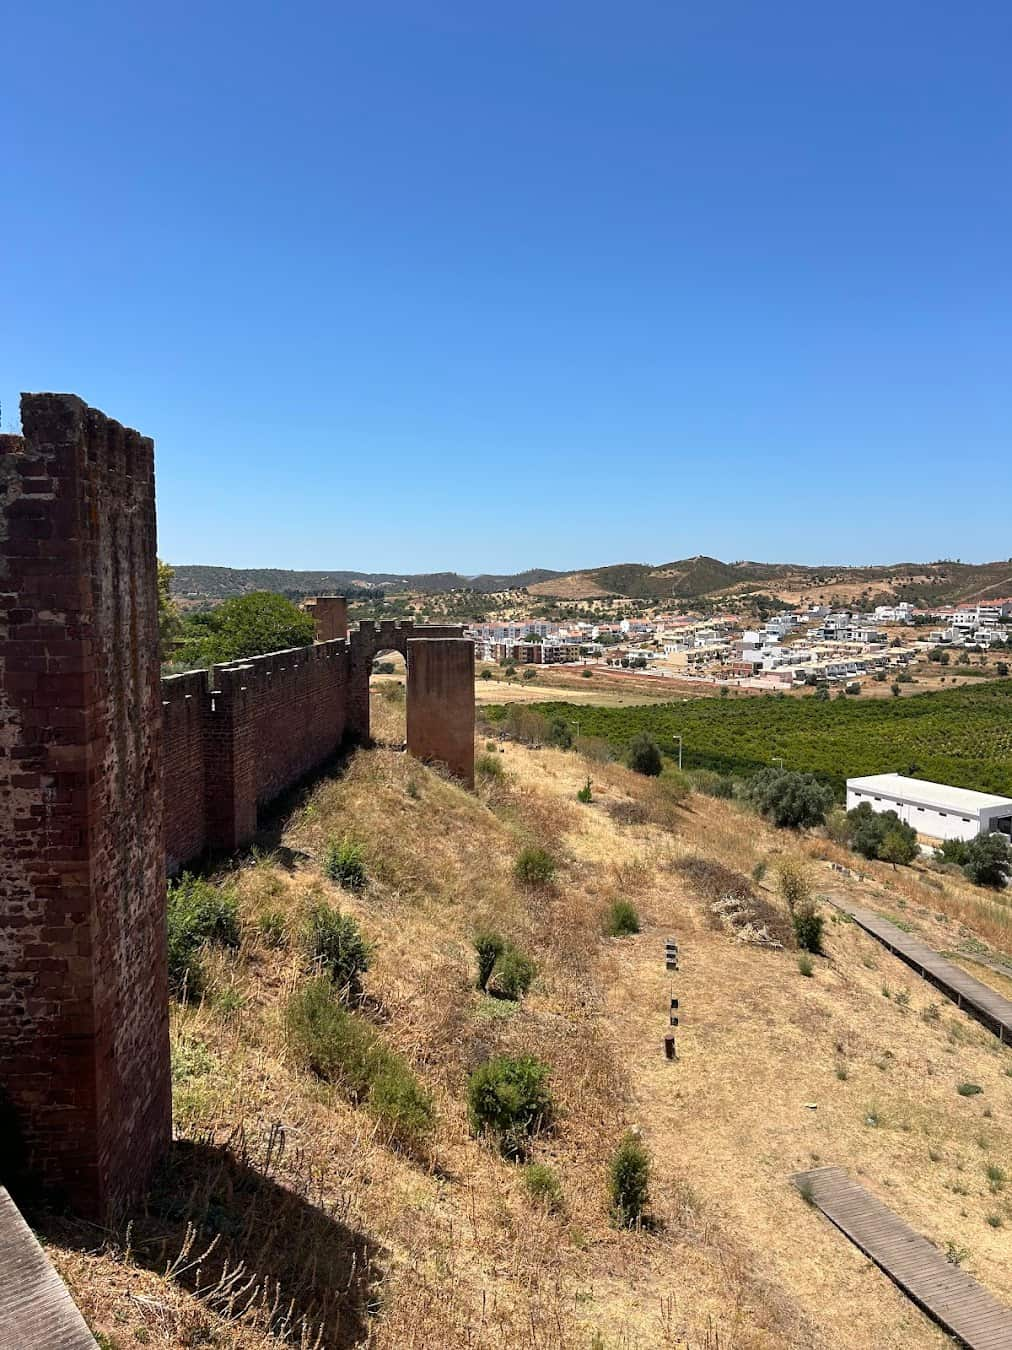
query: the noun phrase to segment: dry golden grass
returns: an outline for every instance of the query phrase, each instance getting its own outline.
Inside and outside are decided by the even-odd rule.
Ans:
[[[987,1163],[1012,1172],[1012,1055],[850,923],[827,920],[826,953],[806,980],[792,951],[759,950],[715,929],[677,863],[707,857],[746,875],[782,856],[807,861],[816,892],[842,888],[955,943],[962,930],[987,939],[980,897],[956,879],[882,868],[865,884],[829,872],[834,845],[773,831],[734,804],[693,796],[680,805],[620,765],[509,744],[474,796],[389,748],[357,753],[340,776],[319,783],[288,822],[279,848],[221,875],[237,895],[245,939],[238,953],[211,952],[204,1000],[172,1011],[177,1152],[167,1191],[176,1205],[137,1214],[130,1238],[65,1227],[52,1233],[50,1251],[92,1323],[120,1350],[138,1341],[160,1347],[212,1344],[246,1350],[275,1346],[486,1347],[759,1350],[942,1346],[947,1341],[790,1187],[789,1173],[817,1163],[842,1164],[933,1241],[968,1249],[967,1266],[1001,1297],[1011,1299],[1009,1188],[988,1186]],[[439,1124],[421,1159],[386,1146],[367,1112],[303,1069],[286,1047],[283,1006],[308,973],[299,938],[309,904],[323,900],[354,915],[376,948],[362,1013],[410,1064],[434,1098]],[[557,1171],[565,1203],[554,1215],[529,1198],[520,1169],[471,1136],[466,1119],[466,1076],[488,1056],[504,1051],[538,1054],[550,1067],[559,1120],[532,1153]],[[605,1180],[609,1154],[628,1125],[637,1124],[655,1159],[648,1228],[620,1233],[610,1225]],[[536,959],[539,978],[519,1006],[475,991],[474,931],[492,925]],[[369,881],[362,891],[341,891],[321,871],[328,842],[347,836],[362,845]],[[517,885],[512,864],[525,843],[546,846],[561,864],[554,885],[538,890]],[[191,1215],[203,1222],[190,1260],[216,1227],[224,1237],[201,1268],[164,1273],[181,1248]],[[619,897],[636,905],[643,931],[622,940],[602,938],[602,914]],[[240,1260],[255,1283],[249,1310],[209,1292]],[[374,694],[376,739],[399,743],[404,704]],[[681,1001],[678,1063],[666,1062],[661,1046],[672,985]],[[680,940],[681,971],[664,972],[663,937]],[[621,824],[609,808],[637,804],[640,823]],[[983,1094],[963,1099],[954,1089],[963,1080],[981,1084]],[[575,800],[589,774],[593,802]]]

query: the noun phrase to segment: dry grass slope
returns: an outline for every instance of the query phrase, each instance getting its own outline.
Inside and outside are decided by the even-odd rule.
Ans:
[[[755,947],[717,925],[683,862],[706,858],[747,877],[785,851],[807,863],[816,886],[846,888],[949,948],[978,939],[1008,950],[1008,929],[957,879],[868,866],[864,883],[828,871],[833,845],[774,832],[733,804],[691,796],[681,805],[617,764],[590,764],[575,754],[508,746],[475,797],[389,748],[358,753],[341,776],[320,783],[290,818],[274,851],[242,861],[216,879],[236,892],[244,937],[238,952],[211,951],[204,999],[172,1010],[177,1149],[148,1211],[115,1236],[58,1225],[50,1232],[51,1254],[107,1347],[212,1345],[254,1350],[277,1346],[482,1347],[720,1350],[938,1348],[948,1342],[794,1192],[789,1173],[821,1163],[843,1164],[917,1229],[956,1253],[1000,1298],[1012,1299],[1007,1226],[1012,1224],[1005,1172],[1012,1172],[1012,1055],[849,923],[827,919],[825,949],[810,979],[798,973],[796,951]],[[299,938],[310,906],[323,902],[355,916],[375,950],[360,1016],[408,1062],[435,1100],[439,1124],[422,1155],[390,1147],[367,1110],[304,1069],[285,1041],[284,1005],[309,974]],[[562,1204],[552,1210],[529,1193],[522,1171],[468,1131],[466,1077],[491,1054],[532,1053],[549,1064],[559,1118],[532,1153],[558,1175]],[[613,1147],[634,1124],[654,1155],[649,1226],[620,1233],[610,1223],[605,1175]],[[477,993],[472,935],[493,926],[535,959],[539,976],[519,1005]],[[362,845],[369,883],[353,893],[328,881],[321,866],[328,843],[347,836]],[[513,879],[514,858],[529,843],[549,849],[560,865],[551,888],[526,889]],[[642,921],[639,935],[604,939],[601,916],[614,899],[632,900]],[[665,1062],[661,1045],[673,977],[682,1008],[678,1063]],[[398,743],[403,704],[377,695],[377,737]],[[664,972],[663,937],[678,935],[682,970]],[[759,885],[763,906],[788,931],[778,896]],[[589,772],[593,802],[575,800]],[[959,1096],[960,1082],[981,1084],[982,1094]]]

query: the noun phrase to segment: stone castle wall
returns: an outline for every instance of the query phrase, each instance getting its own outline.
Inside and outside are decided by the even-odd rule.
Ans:
[[[172,1136],[164,877],[209,851],[234,851],[254,839],[260,810],[331,757],[345,741],[368,741],[369,677],[375,655],[395,649],[408,659],[409,748],[472,781],[473,744],[473,648],[455,627],[415,629],[411,623],[365,624],[348,635],[345,603],[337,596],[317,602],[317,644],[160,680],[153,444],[69,395],[44,394],[22,398],[23,437],[0,436],[0,1183],[55,1200],[102,1224],[128,1210],[141,1196],[152,1167]]]
[[[207,850],[234,850],[249,842],[256,832],[258,811],[336,754],[345,738],[348,673],[348,644],[341,639],[216,667],[209,675],[201,670],[162,680],[164,740],[166,866],[172,874]]]
[[[369,680],[374,658],[384,651],[400,651],[409,661],[409,719],[414,696],[410,673],[410,654],[417,640],[454,640],[429,654],[425,669],[432,672],[418,687],[426,708],[414,718],[420,757],[444,763],[463,780],[473,785],[473,643],[462,641],[459,626],[416,627],[410,622],[363,623],[346,637],[317,641],[313,646],[279,652],[172,677],[162,680],[166,865],[171,875],[207,851],[235,851],[254,839],[259,811],[333,757],[345,742],[369,741]],[[454,658],[454,672],[462,671],[460,647],[470,650],[470,682],[440,708],[439,664]],[[345,621],[341,610],[329,605],[322,612],[314,606],[318,635]],[[449,731],[448,722],[461,723],[461,735]]]
[[[6,438],[0,449],[0,1087],[16,1122],[16,1143],[8,1137],[2,1166],[12,1171],[15,1149],[38,1189],[101,1221],[131,1201],[170,1136],[170,1096],[155,528],[153,444],[69,395],[25,395],[22,400],[23,439]]]

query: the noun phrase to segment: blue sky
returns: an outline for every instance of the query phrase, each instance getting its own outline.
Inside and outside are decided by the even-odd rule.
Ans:
[[[20,389],[68,389],[157,439],[160,553],[174,562],[383,570],[562,568],[623,560],[664,561],[699,552],[735,559],[855,562],[1012,555],[1007,492],[1012,410],[1012,7],[1004,0],[859,0],[846,6],[777,0],[474,4],[474,0],[344,3],[181,0],[171,5],[39,1],[7,10],[0,101],[0,397],[7,426]]]

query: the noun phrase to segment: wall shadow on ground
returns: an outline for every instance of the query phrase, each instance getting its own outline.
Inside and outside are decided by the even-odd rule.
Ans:
[[[323,1198],[321,1180],[300,1157],[286,1157],[284,1133],[279,1126],[258,1146],[256,1162],[241,1130],[224,1143],[176,1140],[154,1179],[144,1210],[131,1216],[129,1235],[130,1260],[198,1293],[211,1311],[234,1316],[252,1301],[250,1316],[285,1342],[299,1343],[301,1327],[308,1329],[305,1343],[314,1344],[319,1329],[323,1350],[349,1350],[368,1339],[371,1315],[379,1309],[381,1248],[350,1222],[348,1198]],[[56,1243],[95,1249],[96,1228],[58,1220],[40,1226]],[[125,1226],[118,1239],[122,1247],[127,1241]]]

